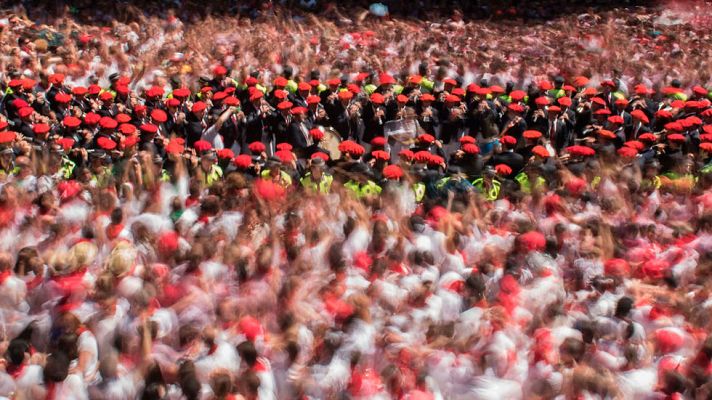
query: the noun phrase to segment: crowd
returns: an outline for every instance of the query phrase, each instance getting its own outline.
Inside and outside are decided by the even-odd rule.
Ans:
[[[465,21],[459,13],[438,22],[372,18],[368,13],[284,16],[277,7],[252,20],[211,16],[188,22],[169,10],[162,16],[144,16],[128,3],[129,22],[98,26],[81,24],[72,18],[28,17],[19,7],[0,18],[0,352],[0,399],[420,399],[712,399],[711,281],[712,265],[712,95],[707,7],[700,7],[675,24],[661,24],[662,10],[639,9],[623,19],[614,10],[564,16],[541,25]],[[90,16],[100,22],[108,16],[96,9]]]

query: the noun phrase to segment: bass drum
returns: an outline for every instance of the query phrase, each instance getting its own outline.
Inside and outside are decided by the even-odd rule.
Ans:
[[[323,149],[328,151],[331,160],[337,160],[341,158],[341,153],[339,150],[339,145],[342,140],[340,134],[334,129],[330,127],[318,127],[324,132],[324,136],[319,145]]]

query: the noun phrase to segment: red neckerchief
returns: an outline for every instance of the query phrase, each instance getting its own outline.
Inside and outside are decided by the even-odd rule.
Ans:
[[[121,232],[123,230],[124,226],[123,224],[111,224],[106,228],[106,233],[107,237],[111,240],[116,239]]]
[[[191,196],[190,196],[185,200],[185,204],[186,208],[188,208],[199,203],[199,199]]]
[[[56,387],[56,382],[48,382],[47,384],[46,382],[47,391],[45,396],[45,400],[50,400],[54,399],[55,395]]]
[[[13,379],[17,379],[23,372],[27,364],[23,363],[17,366],[13,365],[8,365],[7,368],[7,372]]]
[[[252,368],[253,372],[257,373],[269,371],[269,369],[265,363],[260,359],[258,359],[255,364]]]
[[[87,271],[86,267],[82,267],[77,270],[67,275],[53,277],[54,282],[55,281],[62,291],[69,292],[73,292],[77,289],[82,288],[82,283],[84,276]]]
[[[44,277],[41,275],[36,275],[34,278],[26,283],[27,290],[31,290],[37,287],[44,281]]]
[[[0,285],[4,284],[7,279],[12,275],[12,271],[9,269],[2,272],[0,272]]]

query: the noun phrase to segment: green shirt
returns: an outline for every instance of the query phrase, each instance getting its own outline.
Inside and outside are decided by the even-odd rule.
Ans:
[[[485,186],[484,178],[477,178],[472,182],[473,186],[479,190],[484,196],[487,201],[493,201],[497,199],[499,195],[501,184],[498,180],[494,179],[491,182],[491,186],[488,190]]]
[[[355,181],[351,180],[344,184],[344,187],[351,191],[358,199],[362,198],[381,194],[382,188],[374,182],[370,180],[366,183],[362,185]]]
[[[333,181],[333,176],[326,174],[322,174],[322,179],[316,183],[312,178],[311,173],[307,173],[305,176],[300,179],[300,183],[306,190],[313,193],[326,194],[330,193],[330,188]]]

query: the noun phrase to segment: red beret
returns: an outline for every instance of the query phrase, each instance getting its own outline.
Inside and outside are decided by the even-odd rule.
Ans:
[[[386,145],[386,138],[382,136],[378,136],[374,138],[373,138],[370,143],[373,147],[374,146],[382,147]]]
[[[274,155],[282,161],[282,163],[289,163],[295,159],[295,157],[293,153],[289,150],[277,150]]]
[[[167,121],[167,116],[166,112],[160,109],[154,108],[151,112],[151,119],[158,123],[163,123]]]
[[[298,90],[301,91],[309,91],[313,88],[308,83],[304,82],[300,82],[298,85]]]
[[[72,99],[72,97],[70,95],[62,93],[58,93],[55,97],[54,99],[57,103],[64,104],[69,103]]]
[[[624,120],[621,116],[617,115],[613,115],[609,117],[608,116],[607,120],[609,123],[614,124],[623,124],[624,122]]]
[[[284,87],[288,84],[288,80],[284,77],[283,76],[279,76],[273,80],[273,86],[278,87]]]
[[[217,150],[216,154],[218,158],[223,159],[231,159],[235,157],[234,152],[230,149],[226,148],[222,148],[224,149]]]
[[[627,99],[623,98],[619,99],[617,99],[614,103],[614,104],[622,107],[626,107],[629,103],[629,102]]]
[[[383,73],[379,75],[379,84],[382,85],[388,84],[392,84],[396,83],[395,79],[390,75],[386,73]]]
[[[324,160],[324,161],[328,161],[329,160],[329,156],[325,153],[321,152],[314,152],[310,157],[310,159],[320,158]]]
[[[223,102],[224,104],[230,107],[235,106],[239,106],[240,104],[240,102],[238,98],[234,96],[229,96],[225,98]]]
[[[217,65],[214,69],[214,75],[226,75],[227,73],[227,68],[221,65]]]
[[[118,126],[118,122],[112,118],[110,117],[103,117],[99,120],[99,124],[102,129],[114,129]]]
[[[348,100],[352,98],[353,96],[353,92],[347,90],[345,91],[340,91],[338,95],[339,99],[344,100]]]
[[[570,146],[566,148],[566,150],[570,155],[575,156],[579,156],[583,157],[596,155],[595,154],[595,150],[589,147],[585,146],[577,145],[573,145],[575,146]]]
[[[276,145],[276,149],[279,150],[286,151],[290,151],[294,148],[293,147],[291,144],[284,142]]]
[[[508,135],[504,135],[500,140],[501,143],[505,145],[511,146],[516,145],[517,142],[516,138],[513,137]]]
[[[710,142],[704,142],[699,145],[700,150],[704,151],[708,153],[712,153],[712,143]]]
[[[361,91],[360,87],[354,84],[348,84],[347,86],[347,90],[355,94],[361,93],[359,92]]]
[[[97,139],[97,143],[99,147],[105,150],[112,150],[116,148],[117,144],[112,140],[107,137],[102,136]]]
[[[91,95],[96,95],[100,93],[101,92],[101,88],[99,85],[93,84],[88,87],[88,93]]]
[[[18,110],[18,114],[21,118],[25,118],[28,117],[34,113],[34,109],[31,107],[24,107]]]
[[[93,126],[99,123],[101,116],[98,114],[93,112],[89,112],[85,114],[84,118],[84,122],[86,125]]]
[[[523,100],[527,95],[526,92],[525,92],[521,90],[515,90],[510,93],[511,100],[514,101],[519,101]]]
[[[414,156],[414,154],[411,150],[407,149],[403,149],[398,153],[399,157],[399,158],[409,161],[413,160]]]
[[[67,151],[72,148],[75,142],[75,140],[71,138],[64,137],[57,140],[56,139],[56,143],[62,147],[64,151]]]
[[[126,76],[121,76],[117,79],[116,84],[118,86],[127,86],[131,81],[130,77]]]
[[[712,134],[712,125],[704,125],[703,127],[703,131],[708,134]]]
[[[626,141],[624,144],[625,147],[629,147],[633,148],[637,151],[643,150],[645,146],[643,143],[637,140],[629,140],[631,141]]]
[[[662,328],[655,331],[655,336],[656,346],[660,353],[671,353],[677,351],[684,343],[684,337],[672,329],[668,328]],[[656,273],[656,278],[662,278],[664,275],[664,271],[659,274]],[[669,268],[668,265],[665,269]],[[656,261],[655,259],[650,261]]]
[[[476,139],[474,137],[467,135],[463,136],[459,139],[460,144],[473,143],[473,144],[476,143]]]
[[[124,96],[128,95],[129,91],[129,90],[128,86],[121,85],[117,85],[116,88],[116,92],[121,95]]]
[[[432,135],[425,133],[427,134],[422,134],[417,137],[417,140],[424,143],[429,144],[433,143],[435,141],[435,137]]]
[[[375,150],[371,152],[371,155],[374,159],[388,161],[390,158],[390,154],[387,152],[383,150]]]
[[[178,98],[185,98],[189,97],[191,93],[189,89],[182,87],[184,88],[179,88],[175,89],[172,93],[173,97]]]
[[[321,98],[317,95],[311,95],[307,97],[306,101],[308,105],[317,104],[319,104],[321,100]]]
[[[638,152],[637,150],[631,147],[630,147],[625,146],[618,149],[617,152],[618,155],[624,158],[634,158],[637,156]]]
[[[137,130],[135,126],[131,124],[127,123],[122,123],[124,124],[119,125],[119,132],[120,132],[125,135],[133,135]]]
[[[99,95],[100,100],[105,101],[113,100],[114,97],[112,93],[107,91],[103,92]]]
[[[143,132],[146,133],[150,134],[154,134],[158,132],[158,126],[154,125],[155,124],[145,123],[147,124],[142,124],[139,129]]]
[[[50,75],[48,78],[48,82],[54,85],[58,85],[62,84],[65,78],[66,77],[62,74],[57,73]]]
[[[51,127],[47,124],[43,123],[38,123],[33,125],[33,131],[34,133],[39,135],[43,135],[49,132]]]
[[[233,159],[233,163],[237,168],[241,169],[245,169],[249,168],[252,163],[252,160],[250,156],[246,154],[242,154],[237,156]]]
[[[598,132],[599,136],[610,139],[614,139],[617,137],[615,133],[609,130],[601,129],[599,129]]]
[[[494,94],[502,94],[506,91],[501,86],[495,85],[493,85],[489,87],[490,92]]]
[[[404,95],[400,94],[401,95],[397,95],[396,99],[398,103],[407,103],[408,101],[408,97]]]
[[[496,171],[498,175],[505,177],[511,175],[512,171],[512,168],[506,164],[499,164],[495,166],[495,171]]]
[[[454,88],[450,93],[459,97],[464,97],[466,94],[465,90],[461,88],[457,87],[459,88]],[[489,90],[488,88],[487,90]],[[486,95],[485,93],[484,95]]]
[[[476,144],[472,143],[466,143],[462,145],[461,149],[462,149],[464,153],[472,155],[479,154],[480,151],[478,146]]]
[[[176,98],[170,98],[166,99],[165,103],[167,107],[177,107],[180,105],[180,101]]]
[[[638,140],[642,141],[653,142],[657,141],[657,139],[655,135],[651,133],[643,133],[645,134],[641,134],[638,138]]]
[[[73,116],[67,116],[65,117],[64,117],[62,123],[63,121],[64,126],[68,127],[69,128],[75,128],[81,125],[81,121],[77,118]]]
[[[659,119],[670,119],[672,118],[672,114],[670,111],[666,110],[659,110],[655,113],[655,117]]]
[[[385,101],[385,99],[383,95],[379,93],[372,93],[370,97],[370,101],[376,104],[383,104]]]
[[[473,83],[469,84],[468,84],[466,88],[467,92],[472,93],[476,93],[480,88],[479,86]]]
[[[670,131],[679,132],[683,132],[684,128],[680,122],[676,121],[677,122],[671,122],[664,125],[664,129]]]
[[[309,134],[313,140],[317,141],[321,141],[322,140],[324,136],[324,132],[321,130],[317,128],[314,128],[309,131]]]
[[[16,133],[12,131],[2,131],[4,132],[0,132],[0,144],[4,144],[9,143],[15,140],[17,137]]]
[[[589,87],[585,89],[584,88],[583,95],[588,96],[593,96],[597,93],[595,88],[591,87]]]
[[[34,87],[36,85],[36,81],[35,81],[31,79],[23,79],[23,83],[22,86],[25,91],[31,91]]]
[[[550,157],[550,153],[549,152],[544,146],[538,145],[532,149],[532,154],[542,158],[546,158]]]
[[[365,151],[363,147],[355,142],[350,140],[345,140],[339,144],[338,149],[341,153],[346,153],[356,157],[363,155],[364,151]]]
[[[562,97],[557,100],[557,101],[559,105],[566,107],[568,107],[572,105],[572,99],[569,97]]]
[[[576,87],[581,87],[586,86],[589,82],[589,78],[582,76],[576,76],[573,81],[573,85]]]
[[[332,78],[326,81],[329,86],[338,86],[341,84],[341,80],[338,78]]]
[[[641,110],[640,109],[636,109],[631,112],[632,117],[637,119],[646,124],[649,123],[649,119],[645,113]]]
[[[126,148],[131,147],[137,144],[139,140],[139,136],[129,136],[125,138],[124,138],[121,143],[123,148]]]
[[[289,101],[282,101],[284,102],[280,102],[277,106],[277,109],[282,111],[291,109],[293,105],[293,103]]]
[[[510,103],[507,108],[511,111],[520,113],[524,111],[524,107],[521,105],[517,103]]]
[[[208,141],[204,140],[199,140],[195,142],[193,146],[198,152],[202,152],[207,151],[212,149],[212,145]]]
[[[313,87],[318,87],[320,85],[320,81],[316,79],[313,79],[309,81],[309,83],[313,89]]]
[[[8,126],[9,125],[7,121],[5,120],[0,120],[0,131],[1,131],[5,130]]]
[[[265,151],[266,147],[262,142],[256,141],[249,144],[248,147],[251,153],[255,154],[259,154]]]
[[[287,98],[288,94],[289,93],[285,90],[279,90],[279,89],[272,92],[274,93],[274,97],[280,100],[283,100]]]
[[[197,101],[192,105],[191,112],[196,113],[200,112],[205,110],[207,106],[206,103],[205,103],[201,101]]]
[[[679,109],[680,108],[684,108],[685,104],[685,102],[681,100],[675,100],[670,103],[670,105],[671,107]]]
[[[540,106],[544,106],[549,104],[549,100],[548,98],[544,96],[541,96],[535,99],[535,104]]]
[[[602,108],[597,110],[592,114],[597,115],[611,115],[611,111],[605,108]]]
[[[575,92],[577,90],[576,87],[575,87],[571,85],[563,85],[562,88],[565,91]]]
[[[455,79],[449,78],[447,78],[443,80],[444,85],[445,84],[449,84],[450,85],[457,86],[457,83]]]
[[[561,108],[559,106],[551,105],[553,106],[549,106],[547,109],[548,112],[553,112],[557,113],[561,112]]]
[[[445,99],[446,102],[454,103],[458,103],[461,101],[459,97],[455,95],[449,94],[451,95],[447,95]]]
[[[177,141],[171,140],[165,148],[167,153],[176,155],[182,153],[184,150],[184,145],[180,143]]]
[[[526,139],[538,139],[542,137],[542,133],[538,131],[534,130],[527,130],[523,132],[523,137]]]
[[[245,85],[249,86],[247,87],[252,87],[257,85],[258,81],[255,77],[249,76],[249,77],[245,79]]]
[[[403,172],[401,168],[397,165],[389,165],[385,167],[384,166],[383,172],[382,170],[383,175],[386,179],[395,180],[399,179],[403,176]]]
[[[205,86],[201,88],[200,91],[202,94],[206,94],[206,93],[214,91],[212,90],[214,89],[210,86]]]
[[[548,81],[541,81],[537,83],[537,87],[542,91],[547,91],[553,89],[554,86],[553,86],[551,82],[547,80]]]
[[[19,79],[13,79],[8,82],[8,86],[11,88],[14,88],[21,87],[23,82]]]
[[[307,110],[305,107],[304,107],[298,106],[300,107],[295,107],[290,110],[290,113],[294,115],[301,114],[306,114]]]
[[[420,84],[422,81],[423,77],[420,75],[413,75],[408,78],[408,82],[411,83],[416,84]]]
[[[592,102],[605,107],[606,105],[606,104],[605,100],[599,97],[593,97],[591,100]]]
[[[147,109],[148,108],[144,105],[142,104],[138,104],[134,106],[133,111],[136,113],[142,113],[146,111]]]
[[[30,106],[29,105],[27,102],[20,98],[16,98],[11,103],[13,107],[19,110],[20,109],[26,107]]]
[[[127,114],[123,113],[118,113],[115,118],[118,123],[127,123],[131,121],[131,117]]]
[[[430,102],[435,101],[435,100],[434,96],[428,93],[421,95],[419,98],[420,101],[425,102],[429,101]]]
[[[673,142],[683,142],[687,139],[683,135],[678,133],[674,133],[667,136],[667,140]]]
[[[150,98],[157,97],[162,97],[164,93],[164,89],[158,86],[153,86],[147,90],[146,93],[147,97],[152,97]]]

